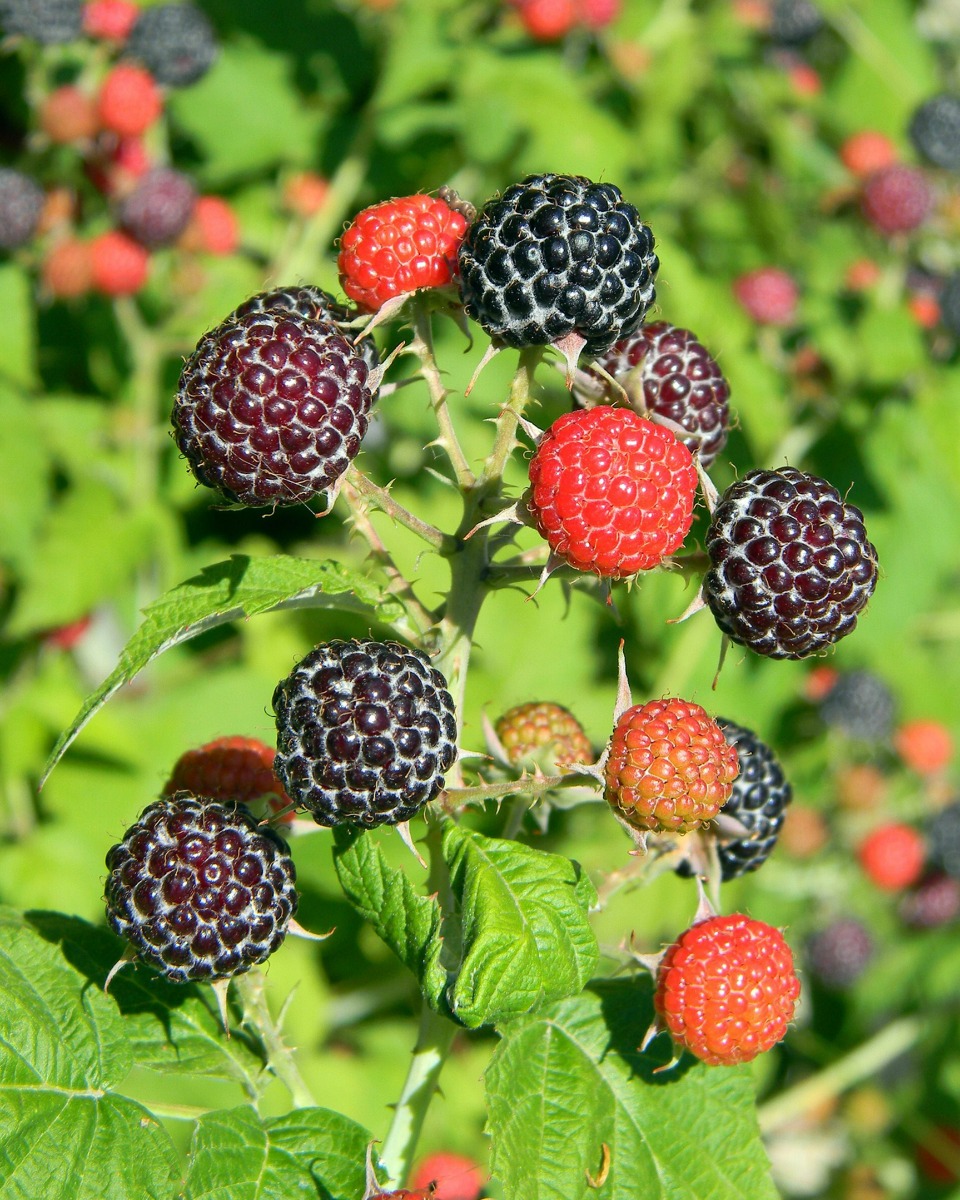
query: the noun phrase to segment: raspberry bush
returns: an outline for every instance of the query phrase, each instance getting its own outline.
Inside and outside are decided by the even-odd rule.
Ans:
[[[944,1190],[923,1168],[960,1122],[955,1024],[958,900],[957,416],[956,45],[948,5],[711,2],[688,5],[357,0],[299,6],[288,23],[260,5],[5,0],[0,217],[0,638],[0,924],[0,1195],[131,1200],[253,1195],[534,1200],[812,1196],[932,1200]]]

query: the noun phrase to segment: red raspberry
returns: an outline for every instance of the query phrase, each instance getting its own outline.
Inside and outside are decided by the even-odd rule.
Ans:
[[[527,502],[539,531],[557,557],[577,569],[616,580],[655,567],[681,546],[692,524],[697,475],[690,451],[668,430],[625,408],[601,406],[560,416],[541,439],[528,467],[531,487]]]
[[[839,671],[834,667],[822,664],[812,668],[806,677],[803,687],[805,697],[813,703],[818,703],[824,699],[835,686],[840,676]]]
[[[728,745],[721,727],[698,705],[689,701],[663,699],[632,706],[621,715],[614,729],[604,770],[606,800],[622,820],[637,830],[664,830],[688,832],[713,819],[730,798],[740,768],[736,745]]]
[[[860,845],[858,855],[862,869],[878,888],[889,891],[897,891],[910,886],[917,882],[921,876],[925,861],[925,847],[923,838],[916,829],[900,823],[887,823],[874,829]]]
[[[146,282],[149,270],[149,254],[138,242],[121,231],[111,230],[94,238],[90,244],[91,274],[93,288],[109,296],[132,294],[140,290]]]
[[[181,248],[193,253],[206,253],[217,256],[226,256],[234,253],[239,241],[239,225],[234,211],[226,201],[217,196],[200,196],[195,201],[190,219],[178,243]]]
[[[924,223],[933,205],[933,195],[924,173],[919,169],[905,165],[895,164],[872,173],[865,181],[861,198],[861,210],[867,222],[884,235],[913,231]]]
[[[163,111],[163,97],[152,76],[140,67],[131,64],[121,63],[113,68],[102,85],[98,100],[99,117],[103,127],[122,136],[131,137],[139,136],[154,124]]]
[[[91,0],[84,6],[83,17],[83,30],[90,38],[112,41],[125,41],[141,12],[138,5],[127,0]]]
[[[894,745],[897,752],[908,767],[922,775],[935,774],[948,765],[953,755],[953,739],[949,730],[939,721],[918,719],[904,723],[894,734]]]
[[[871,130],[864,130],[847,137],[840,147],[840,159],[850,172],[859,177],[865,176],[894,164],[898,158],[897,148],[890,138],[879,132]]]
[[[67,237],[53,245],[44,259],[42,267],[42,278],[45,287],[52,296],[65,299],[75,298],[85,294],[91,286],[92,265],[90,247],[88,243],[72,237]]]
[[[823,81],[819,72],[808,63],[799,61],[790,64],[787,68],[787,74],[796,93],[801,96],[815,96],[820,94],[823,88]]]
[[[273,771],[275,750],[258,739],[241,736],[228,736],[219,738],[184,753],[176,763],[162,793],[166,797],[183,790],[225,804],[253,804],[265,797],[275,812],[290,807],[290,799]],[[292,812],[287,819],[292,821]]]
[[[881,270],[879,266],[874,260],[864,258],[856,260],[847,268],[844,278],[845,287],[851,291],[864,291],[877,284],[881,276]]]
[[[917,293],[909,297],[907,304],[908,311],[919,326],[925,329],[931,329],[937,326],[940,322],[941,315],[939,303],[935,296],[925,293]]]
[[[53,648],[66,651],[76,647],[89,630],[93,619],[88,615],[74,622],[48,630],[43,635],[44,644]]]
[[[410,1185],[430,1196],[432,1188],[433,1200],[478,1200],[482,1193],[485,1177],[483,1172],[476,1162],[465,1156],[443,1151],[424,1157],[413,1173]]]
[[[758,323],[785,326],[793,322],[799,295],[798,287],[792,277],[784,270],[774,267],[763,267],[740,276],[735,282],[733,287],[735,298],[747,313]]]
[[[82,141],[92,138],[100,128],[96,101],[84,91],[76,86],[66,85],[56,89],[47,96],[39,109],[39,123],[41,128],[53,142],[60,144]]]
[[[533,702],[512,707],[498,719],[495,726],[495,732],[511,763],[518,766],[531,760],[552,773],[574,763],[591,763],[595,757],[590,741],[578,720],[569,710],[555,703],[543,702]]]
[[[289,211],[301,217],[308,218],[314,215],[324,207],[328,199],[330,186],[327,180],[314,172],[304,171],[291,176],[283,186],[282,199],[284,207]]]
[[[622,7],[621,0],[579,0],[580,18],[583,24],[592,29],[600,29],[614,22],[619,15]]]
[[[388,299],[423,288],[436,288],[450,283],[454,277],[458,249],[467,227],[466,218],[440,198],[419,194],[384,202],[362,210],[341,237],[338,264],[341,284],[346,294],[360,306],[370,311],[377,311]]]
[[[519,6],[519,18],[527,33],[535,40],[545,42],[555,41],[567,35],[578,23],[578,6],[575,0],[527,0]]]
[[[783,1039],[793,1015],[800,991],[790,948],[777,929],[738,913],[711,917],[694,924],[666,951],[657,973],[654,1001],[658,1015],[676,1043],[709,1065],[731,1065],[748,1062]]]

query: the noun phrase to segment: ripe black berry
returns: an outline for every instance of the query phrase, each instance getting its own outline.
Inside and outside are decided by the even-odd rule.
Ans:
[[[953,802],[937,812],[927,826],[926,835],[930,862],[954,878],[960,879],[960,800]]]
[[[841,918],[811,936],[807,945],[807,957],[810,968],[820,981],[832,989],[839,990],[849,987],[859,979],[868,965],[874,953],[874,942],[869,932],[861,922],[853,918]]]
[[[347,328],[348,324],[360,315],[359,310],[350,308],[338,302],[331,294],[316,286],[291,286],[258,293],[244,302],[229,315],[234,319],[250,314],[268,312],[283,313],[326,322],[336,326],[343,335],[359,351],[371,372],[379,365],[379,357],[375,343],[371,337],[356,340],[357,330]]]
[[[120,205],[119,214],[120,224],[138,241],[150,248],[171,244],[185,229],[191,217],[196,200],[196,191],[191,181],[182,173],[169,168],[159,167],[146,172]]]
[[[769,32],[770,39],[782,45],[796,46],[810,40],[823,27],[824,18],[817,6],[808,0],[774,0],[771,13]]]
[[[136,21],[125,47],[125,55],[141,62],[159,83],[169,86],[183,86],[197,81],[210,69],[217,55],[217,43],[213,29],[206,15],[192,3],[173,3],[146,8]]]
[[[44,193],[37,183],[27,175],[9,168],[0,168],[0,249],[13,249],[29,241],[33,235],[40,217],[44,202]]]
[[[754,470],[728,488],[718,503],[705,539],[711,566],[704,580],[703,595],[723,633],[765,657],[799,659],[824,649],[852,632],[877,583],[877,557],[875,548],[867,539],[861,510],[844,502],[837,489],[822,479],[788,467],[774,471]]]
[[[914,928],[934,928],[947,924],[960,916],[960,881],[944,873],[935,872],[923,879],[912,892],[903,897],[899,907],[900,918],[908,925]]]
[[[960,96],[948,93],[941,93],[924,102],[914,113],[909,126],[909,137],[917,152],[924,158],[935,165],[952,170],[960,169]]]
[[[373,398],[367,382],[368,370],[363,358],[332,324],[274,312],[253,313],[226,321],[203,337],[182,371],[173,413],[176,441],[199,481],[218,490],[227,498],[246,505],[285,505],[308,501],[336,483],[359,451]]]
[[[467,230],[458,254],[461,293],[467,313],[494,339],[514,347],[551,344],[574,332],[586,339],[586,353],[597,355],[637,329],[654,297],[654,280],[659,265],[651,232],[613,184],[596,184],[582,177],[554,174],[531,175],[487,203]]]
[[[632,336],[618,342],[596,362],[620,383],[641,415],[650,414],[668,419],[693,435],[680,440],[693,452],[699,451],[701,464],[706,468],[711,465],[726,443],[729,412],[729,386],[715,360],[690,331],[662,321],[642,326]],[[616,401],[614,390],[607,385],[606,400]]]
[[[19,34],[45,44],[65,43],[78,39],[82,31],[83,5],[82,0],[0,0],[0,26],[5,34]]]
[[[841,730],[849,736],[867,741],[884,741],[891,734],[895,713],[895,698],[884,681],[869,671],[859,670],[841,674],[819,704],[819,714],[826,725]]]
[[[957,337],[960,337],[960,272],[956,272],[949,277],[943,287],[939,300],[941,321],[946,328]]]
[[[278,686],[273,698],[278,734],[275,771],[296,804],[309,810],[318,825],[354,824],[366,827],[405,822],[442,791],[444,776],[456,757],[456,725],[454,705],[444,679],[422,652],[391,642],[335,640],[315,647]]]
[[[151,804],[106,856],[109,875],[105,891],[108,923],[148,962],[173,982],[214,981],[240,974],[269,957],[281,944],[297,907],[294,866],[283,839],[242,808],[229,807],[182,792]]]

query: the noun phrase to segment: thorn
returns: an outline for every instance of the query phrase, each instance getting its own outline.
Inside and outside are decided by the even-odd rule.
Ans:
[[[405,343],[399,343],[386,359],[380,362],[377,368],[368,375],[367,382],[371,392],[377,392],[385,374],[394,361],[405,349]],[[364,336],[371,329],[385,309],[401,298],[395,297],[384,305],[373,322],[366,328],[360,336]]]
[[[405,821],[397,824],[395,827],[401,839],[413,855],[419,864],[423,869],[427,869],[427,864],[415,846],[410,829],[409,821]]]
[[[678,624],[683,622],[695,615],[707,606],[704,598],[702,585],[697,591],[693,599],[684,611],[679,617],[668,619],[666,624]]]
[[[363,328],[356,341],[370,334],[374,329],[392,319],[403,307],[413,293],[403,293],[386,301],[369,320]]]
[[[108,994],[111,983],[118,972],[128,963],[136,961],[137,956],[132,946],[128,946],[124,951],[121,957],[110,970],[105,980],[103,987],[103,993]]]
[[[534,600],[545,585],[551,574],[559,568],[566,565],[565,559],[559,558],[551,549],[548,559],[541,572],[536,588],[531,594],[527,596],[527,602]]]
[[[621,638],[618,649],[618,687],[616,701],[613,716],[613,722],[615,728],[624,713],[633,706],[632,697],[626,667],[624,646],[626,641]]]
[[[518,501],[514,503],[507,508],[480,522],[464,535],[464,540],[468,540],[478,531],[499,521],[509,522],[524,525],[528,523],[522,516]]]
[[[330,937],[335,931],[336,927],[331,928],[331,930],[324,934],[317,934],[307,930],[294,919],[292,917],[287,926],[288,932],[294,936],[300,937],[307,940],[318,941],[323,941]]]
[[[722,638],[720,651],[717,669],[712,682],[711,689],[716,690],[727,652],[730,645],[730,639],[725,633]]]
[[[519,416],[518,421],[519,425],[527,435],[534,443],[538,443],[544,437],[544,431],[534,423],[523,416]]]
[[[484,367],[498,354],[505,348],[502,346],[497,346],[491,343],[485,351],[468,384],[464,391],[464,397],[468,397],[472,391]]]
[[[227,1038],[231,1038],[228,1010],[228,999],[229,979],[221,979],[210,983],[214,993],[222,1025]]]
[[[658,1075],[671,1069],[679,1063],[682,1056],[682,1052],[678,1053],[675,1048],[674,1054],[670,1061],[654,1069],[652,1073]]]
[[[561,354],[566,364],[566,385],[568,390],[572,391],[574,380],[578,367],[578,363],[581,352],[586,345],[586,339],[574,331],[552,343],[553,348]]]
[[[706,472],[701,463],[699,454],[694,454],[694,460],[701,491],[708,512],[712,517],[720,497],[717,488]],[[683,431],[685,435],[689,436],[688,431]]]

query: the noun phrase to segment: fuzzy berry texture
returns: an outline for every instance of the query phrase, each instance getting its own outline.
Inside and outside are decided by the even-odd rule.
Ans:
[[[233,809],[184,793],[151,804],[107,855],[108,877],[105,892],[107,918],[114,931],[127,940],[139,956],[172,982],[213,981],[233,977],[266,960],[281,944],[297,905],[294,866],[283,839],[242,809]]]
[[[391,642],[337,640],[315,647],[276,688],[272,699],[277,721],[276,773],[297,805],[307,809],[319,825],[332,826],[351,824],[366,828],[407,821],[441,792],[445,774],[455,760],[457,731],[454,704],[444,679],[422,652]]]
[[[225,736],[185,752],[177,761],[163,790],[165,797],[184,790],[228,806],[239,804],[252,805],[265,798],[274,812],[290,806],[290,800],[273,771],[275,749],[260,740],[243,736]]]
[[[847,137],[840,147],[840,158],[846,168],[853,174],[859,177],[864,177],[894,164],[898,156],[897,148],[891,139],[878,131],[863,130]]]
[[[40,128],[54,143],[63,144],[82,141],[92,138],[100,128],[96,100],[83,90],[73,85],[64,85],[51,92],[41,104],[38,115]]]
[[[933,193],[922,170],[909,166],[896,164],[873,173],[865,180],[861,197],[861,211],[867,222],[880,233],[887,235],[910,232],[920,227],[926,220],[933,206]]]
[[[697,475],[691,454],[672,432],[626,409],[604,406],[561,415],[540,440],[529,465],[528,508],[554,556],[578,570],[592,572],[603,578],[617,579],[654,568],[683,544],[692,524]]]
[[[819,712],[824,724],[853,738],[871,742],[882,742],[888,739],[892,730],[896,707],[895,697],[887,684],[878,676],[866,670],[844,672],[820,701]]]
[[[192,3],[167,3],[141,10],[127,40],[125,54],[143,65],[160,84],[171,87],[181,87],[194,83],[205,75],[216,60],[218,47],[213,27],[204,12]]]
[[[111,230],[93,239],[90,244],[91,283],[94,289],[108,296],[130,295],[139,291],[146,283],[149,272],[149,255],[147,250],[133,239],[121,231]]]
[[[120,63],[111,70],[102,84],[98,97],[98,115],[103,128],[125,137],[136,137],[147,131],[159,118],[163,111],[164,103],[162,93],[149,72],[133,64]]]
[[[960,169],[960,94],[941,93],[924,102],[914,113],[909,126],[909,137],[917,152],[929,162],[939,167],[954,170]]]
[[[181,373],[172,419],[178,444],[199,481],[238,503],[251,506],[302,504],[335,485],[359,451],[373,398],[367,383],[368,367],[360,355],[332,324],[271,311],[229,318],[203,337]]]
[[[926,847],[923,837],[916,829],[901,823],[892,822],[876,827],[858,847],[858,858],[863,871],[878,888],[888,891],[898,891],[911,886],[919,880],[922,874],[926,858]]]
[[[565,707],[549,702],[533,702],[512,707],[498,719],[495,726],[496,734],[512,765],[534,764],[549,772],[562,769],[576,763],[588,763],[593,761],[595,756],[589,739],[576,717]]]
[[[782,1040],[792,1019],[800,991],[791,951],[778,929],[740,914],[710,917],[693,925],[666,951],[657,973],[654,1000],[658,1017],[676,1044],[710,1065],[732,1065],[748,1062]]]
[[[729,386],[718,364],[691,331],[661,321],[643,325],[633,336],[616,344],[596,362],[622,386],[636,410],[642,415],[664,418],[685,429],[690,436],[680,438],[692,453],[697,452],[703,467],[709,467],[726,444],[729,419]],[[609,384],[605,384],[605,399],[613,404],[619,396]]]
[[[44,207],[44,192],[32,178],[11,168],[0,168],[0,249],[13,249],[30,241],[36,230]]]
[[[793,277],[783,270],[775,267],[763,267],[742,275],[734,282],[733,289],[735,299],[749,316],[758,323],[779,326],[788,326],[794,322],[799,296],[799,289]]]
[[[0,30],[7,35],[17,34],[44,44],[57,44],[76,41],[81,35],[83,10],[82,0],[0,0]]]
[[[229,319],[238,319],[254,313],[273,312],[333,324],[347,341],[351,343],[367,365],[369,371],[373,371],[380,363],[376,345],[371,337],[358,339],[358,330],[351,327],[351,323],[360,315],[358,311],[340,303],[329,293],[314,285],[280,287],[256,294],[245,301],[232,312]]]
[[[438,288],[451,283],[455,274],[457,252],[467,226],[466,218],[441,198],[427,195],[414,195],[384,202],[362,210],[341,237],[338,264],[341,285],[347,296],[367,311],[375,312],[390,299],[426,288]]]
[[[637,830],[688,832],[713,819],[729,799],[740,768],[736,748],[728,744],[720,727],[697,703],[665,699],[632,706],[621,715],[613,732],[604,768],[605,798],[618,817]]]
[[[807,943],[806,958],[811,970],[821,983],[834,990],[840,990],[850,987],[862,976],[873,957],[875,949],[873,938],[862,922],[853,918],[841,918],[813,934]]]
[[[894,747],[904,763],[920,775],[935,775],[942,771],[952,760],[954,752],[953,736],[947,727],[938,721],[930,719],[917,719],[903,724],[897,729],[894,738]]]
[[[87,36],[99,40],[122,42],[128,37],[141,12],[139,5],[128,0],[91,0],[83,6],[83,30]]]
[[[410,1181],[413,1188],[425,1192],[436,1200],[477,1200],[482,1195],[486,1176],[479,1166],[472,1158],[446,1151],[440,1151],[427,1156],[415,1168]]]
[[[586,354],[598,355],[637,330],[655,297],[654,282],[659,265],[652,233],[617,187],[576,176],[547,174],[529,176],[486,203],[469,227],[459,252],[460,288],[466,311],[494,341],[518,348],[555,343],[573,334],[585,341]]]
[[[192,183],[184,174],[170,168],[158,167],[147,171],[119,207],[120,223],[136,240],[151,249],[172,244],[185,229],[192,215],[196,201],[196,192]]]
[[[197,196],[188,222],[178,242],[181,248],[193,253],[204,253],[219,257],[230,256],[238,247],[240,236],[240,228],[236,214],[227,201],[217,195]]]
[[[799,659],[823,650],[852,632],[877,583],[877,551],[867,539],[861,510],[845,502],[837,489],[822,479],[788,467],[775,471],[753,470],[725,491],[713,514],[705,542],[711,565],[704,579],[703,596],[723,632],[734,641],[770,658]]]

